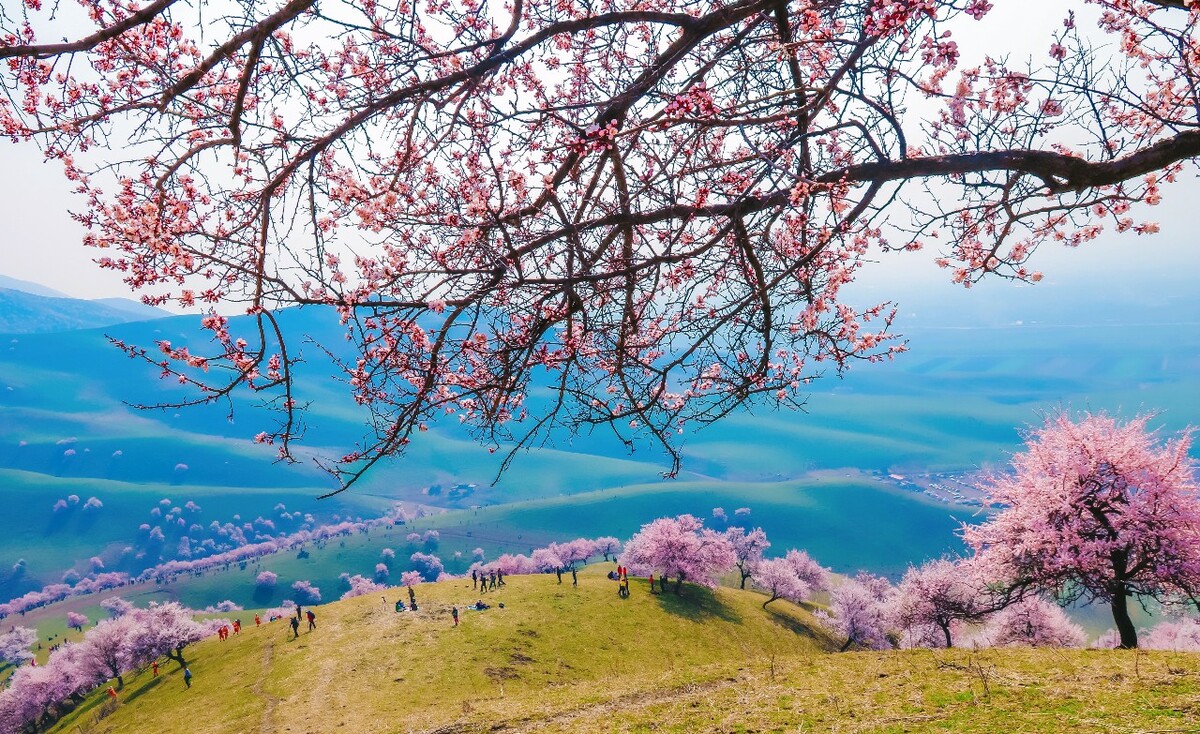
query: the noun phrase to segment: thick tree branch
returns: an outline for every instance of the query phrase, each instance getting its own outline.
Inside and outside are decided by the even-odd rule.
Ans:
[[[77,41],[52,44],[19,45],[0,48],[0,59],[18,57],[31,57],[39,59],[90,50],[103,43],[113,39],[133,28],[150,22],[178,0],[158,0],[115,24],[101,29],[95,33]]]

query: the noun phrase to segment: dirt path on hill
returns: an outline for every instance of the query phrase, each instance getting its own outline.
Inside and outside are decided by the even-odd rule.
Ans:
[[[259,729],[260,734],[274,733],[275,729],[274,723],[276,707],[281,699],[264,691],[263,682],[270,672],[274,654],[275,641],[271,640],[264,647],[261,659],[261,668],[260,672],[251,688],[252,693],[263,700],[265,705]]]
[[[461,734],[525,732],[538,729],[545,726],[561,726],[568,730],[577,730],[594,726],[597,721],[605,721],[618,703],[618,698],[580,708],[556,712],[541,716],[529,716],[488,724],[484,722],[458,722],[441,726],[423,734]],[[687,699],[702,694],[735,686],[742,682],[734,677],[706,683],[688,684],[667,689],[644,690],[625,692],[619,697],[619,706],[622,711],[637,710]]]

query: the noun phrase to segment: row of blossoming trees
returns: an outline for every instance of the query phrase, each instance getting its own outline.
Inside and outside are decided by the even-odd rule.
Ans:
[[[747,577],[770,595],[764,606],[778,598],[804,602],[817,590],[829,590],[830,604],[820,617],[849,647],[946,646],[968,640],[977,644],[1080,645],[1085,636],[1052,601],[1111,604],[1116,631],[1102,640],[1127,648],[1138,647],[1138,635],[1129,613],[1130,599],[1169,606],[1195,604],[1200,593],[1200,505],[1188,435],[1161,444],[1146,428],[1147,416],[1122,424],[1105,415],[1087,415],[1077,422],[1059,414],[1028,435],[1027,450],[1014,458],[1012,473],[990,477],[987,487],[993,503],[1002,507],[984,524],[964,528],[964,538],[974,554],[965,560],[935,560],[908,571],[896,588],[885,578],[863,574],[830,588],[827,573],[802,551],[790,550],[784,558],[765,559],[766,534],[732,527],[723,534],[706,528],[693,516],[660,519],[648,524],[626,545],[623,558],[634,571],[658,573],[674,580],[677,593],[685,579],[710,586],[736,568],[744,588]],[[1200,625],[1185,620],[1152,630],[1154,644],[1200,649]]]
[[[52,721],[82,701],[86,694],[104,681],[115,679],[118,687],[123,686],[123,676],[165,656],[184,666],[184,648],[213,633],[228,620],[194,621],[193,612],[172,601],[140,609],[127,604],[115,604],[107,606],[115,616],[101,621],[87,632],[81,642],[65,644],[51,653],[45,665],[20,667],[12,675],[7,689],[0,693],[0,733],[8,734],[36,728]],[[0,647],[6,647],[10,635],[28,660],[27,647],[37,635],[31,630],[19,627],[0,638]]]

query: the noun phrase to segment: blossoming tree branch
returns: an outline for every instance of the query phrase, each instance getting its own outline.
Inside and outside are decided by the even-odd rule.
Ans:
[[[537,445],[553,432],[608,425],[622,440],[657,439],[678,469],[678,435],[689,426],[715,421],[748,401],[800,406],[811,378],[904,349],[890,330],[891,304],[854,309],[841,296],[866,258],[886,249],[927,250],[962,285],[990,276],[1036,281],[1035,252],[1044,244],[1082,245],[1106,227],[1148,233],[1157,226],[1135,220],[1131,206],[1158,202],[1161,188],[1200,155],[1200,4],[1187,0],[1094,0],[1045,31],[1044,51],[1016,65],[1005,60],[1002,30],[978,63],[962,64],[953,29],[990,22],[988,0],[516,0],[487,4],[478,0],[223,2],[77,0],[78,7],[28,0],[0,11],[0,130],[14,141],[35,143],[60,164],[84,201],[76,212],[102,267],[117,270],[148,303],[208,306],[242,304],[252,319],[231,321],[214,309],[203,320],[212,340],[195,344],[120,345],[196,389],[195,402],[222,400],[249,389],[281,412],[279,422],[257,436],[291,460],[305,404],[293,378],[299,347],[280,325],[279,312],[289,306],[336,308],[354,354],[336,351],[349,391],[370,417],[363,441],[328,466],[345,487],[440,417],[456,416],[491,447]],[[546,404],[526,400],[535,389],[554,396]]]

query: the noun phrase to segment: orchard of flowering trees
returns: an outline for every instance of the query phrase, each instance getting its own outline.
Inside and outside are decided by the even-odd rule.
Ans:
[[[0,9],[0,133],[19,144],[38,145],[76,187],[75,214],[101,267],[117,271],[147,301],[205,309],[206,340],[119,345],[196,389],[188,400],[202,402],[255,392],[280,414],[255,437],[293,460],[308,398],[293,379],[301,339],[285,332],[277,315],[290,305],[328,308],[340,315],[348,348],[330,345],[352,397],[366,410],[364,439],[325,463],[346,487],[383,456],[396,455],[441,416],[466,423],[491,447],[536,445],[556,431],[606,424],[624,441],[658,441],[678,469],[678,434],[756,400],[783,406],[800,404],[810,380],[862,360],[886,360],[904,347],[890,332],[892,305],[852,306],[842,295],[865,261],[886,250],[921,251],[963,286],[991,276],[1037,282],[1040,247],[1085,244],[1106,228],[1146,235],[1158,226],[1141,218],[1200,157],[1200,6],[1179,0],[1080,0],[1047,27],[996,25],[989,0],[667,0],[651,5],[627,0],[323,4],[310,0],[233,0],[218,9],[174,0],[27,2]],[[1005,61],[1014,31],[1041,46],[1028,62]],[[222,315],[235,303],[250,317],[234,323]],[[541,388],[553,397],[535,404],[525,398]],[[957,43],[965,32],[979,39],[968,50]]]
[[[124,674],[142,667],[163,656],[176,660],[180,666],[185,665],[184,648],[214,633],[227,620],[211,620],[200,624],[192,619],[194,612],[173,601],[144,608],[129,608],[114,618],[103,620],[86,632],[82,641],[64,644],[51,653],[45,665],[21,667],[13,673],[6,688],[0,692],[0,732],[7,734],[38,729],[78,703],[91,690],[104,681],[114,678],[121,687]],[[37,633],[26,630],[34,639]]]

